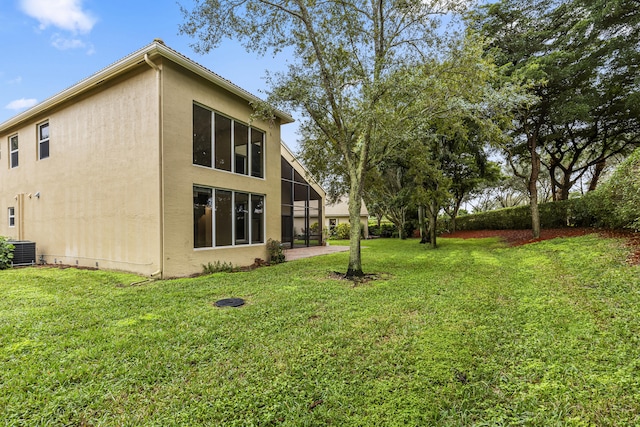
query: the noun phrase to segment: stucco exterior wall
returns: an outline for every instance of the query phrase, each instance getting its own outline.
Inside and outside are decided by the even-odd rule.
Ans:
[[[36,241],[37,253],[47,262],[121,270],[150,274],[160,268],[159,153],[158,144],[159,136],[156,72],[144,64],[114,81],[103,83],[95,89],[54,110],[7,130],[0,135],[0,236]],[[37,124],[48,120],[50,129],[50,158],[38,160]],[[19,167],[10,169],[8,139],[16,133],[19,138]],[[16,207],[16,227],[8,226],[8,207]]]
[[[163,134],[163,194],[164,216],[163,224],[164,242],[163,274],[167,277],[188,275],[202,271],[202,265],[218,261],[240,266],[252,265],[255,258],[267,259],[266,239],[280,240],[280,122],[271,124],[260,120],[251,120],[252,109],[247,101],[227,92],[194,74],[182,70],[166,59],[162,62]],[[193,185],[213,188],[246,192],[265,196],[265,243],[214,248],[194,248]],[[193,165],[193,102],[265,132],[265,178],[259,178]]]

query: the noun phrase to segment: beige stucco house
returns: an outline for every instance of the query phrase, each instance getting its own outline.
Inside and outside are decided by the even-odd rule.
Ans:
[[[0,125],[0,234],[15,240],[35,241],[39,262],[75,265],[127,271],[160,277],[182,276],[200,272],[203,264],[218,261],[247,266],[257,258],[267,259],[267,239],[283,240],[282,164],[288,152],[280,143],[280,126],[293,121],[287,113],[276,111],[270,121],[254,118],[251,104],[260,100],[256,97],[156,40],[145,47]],[[322,222],[325,194],[320,188],[317,215]],[[291,165],[300,174],[302,165]]]
[[[349,224],[350,222],[348,206],[348,196],[342,196],[335,203],[327,204],[325,210],[326,226],[330,233],[337,225],[346,223]],[[360,216],[360,222],[362,226],[364,238],[368,238],[369,234],[368,229],[368,223],[369,213],[363,200],[361,207]]]

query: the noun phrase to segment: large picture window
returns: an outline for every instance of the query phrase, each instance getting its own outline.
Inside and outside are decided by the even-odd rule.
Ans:
[[[49,122],[38,125],[38,149],[39,159],[44,159],[49,157],[49,138],[50,140],[49,131]]]
[[[193,104],[193,164],[264,179],[264,133],[245,124],[195,104]]]
[[[194,248],[207,248],[233,246],[264,243],[264,196],[260,195],[234,191],[193,186],[194,233]]]

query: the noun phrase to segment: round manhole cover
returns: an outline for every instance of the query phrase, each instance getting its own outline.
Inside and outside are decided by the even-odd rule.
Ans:
[[[240,298],[229,298],[225,299],[222,299],[215,302],[215,306],[220,307],[237,307],[241,306],[245,304],[244,300]]]

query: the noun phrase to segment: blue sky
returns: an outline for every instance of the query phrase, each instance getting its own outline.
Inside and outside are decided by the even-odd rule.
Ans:
[[[284,70],[286,57],[260,57],[253,53],[248,53],[235,41],[226,41],[217,49],[204,56],[196,54],[190,46],[194,40],[185,35],[179,35],[179,25],[184,21],[178,4],[190,8],[190,0],[123,1],[119,0],[0,0],[0,47],[4,61],[0,62],[0,123],[67,88],[160,37],[167,45],[252,93],[263,98],[266,85],[264,78],[267,68],[271,71]],[[282,137],[290,147],[297,149],[297,124],[283,126]]]

